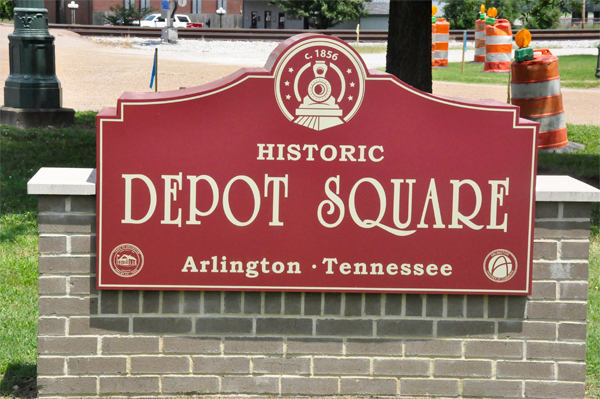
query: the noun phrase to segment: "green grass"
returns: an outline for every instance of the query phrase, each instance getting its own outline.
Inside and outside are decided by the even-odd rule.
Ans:
[[[596,88],[600,87],[600,79],[596,78],[595,74],[597,66],[597,56],[593,55],[571,55],[559,57],[559,71],[561,78],[561,87],[572,88]],[[461,73],[462,63],[449,63],[448,68],[437,68],[432,71],[433,81],[441,81],[467,83],[475,84],[508,85],[509,73],[483,73],[483,64],[465,63],[465,72]]]
[[[36,397],[35,385],[37,346],[38,253],[37,218],[37,206],[36,197],[27,195],[26,182],[43,166],[66,167],[95,167],[95,130],[90,130],[95,124],[95,112],[76,113],[76,126],[72,128],[22,130],[6,126],[0,126],[0,202],[0,396],[17,397]]]
[[[35,397],[35,386],[37,346],[37,204],[35,198],[26,194],[26,182],[43,166],[70,167],[95,167],[95,131],[87,128],[95,124],[95,112],[76,114],[77,126],[63,129],[32,129],[25,131],[0,125],[0,156],[3,164],[0,170],[0,305],[0,397]],[[590,262],[587,353],[587,398],[600,398],[600,250],[599,213],[597,205],[594,211],[590,252]],[[540,172],[568,174],[597,184],[599,171],[598,160],[600,153],[600,126],[568,125],[569,139],[586,144],[586,150],[571,154],[539,154]]]
[[[0,373],[3,377],[0,383],[0,395],[12,394],[22,396],[32,396],[27,394],[35,384],[35,368],[37,352],[37,302],[38,298],[37,245],[37,220],[34,212],[26,212],[18,214],[11,214],[0,216],[0,275],[2,281],[0,285]]]
[[[37,200],[35,196],[28,196],[26,192],[26,182],[42,167],[95,167],[95,130],[86,129],[80,125],[72,128],[38,129],[23,130],[3,125],[0,129],[2,172],[0,183],[0,214],[20,213],[37,209]]]
[[[586,125],[576,125],[568,124],[567,128],[569,141],[579,142],[587,145],[584,150],[567,154],[547,153],[538,153],[538,173],[547,175],[558,174],[565,174],[578,177],[588,183],[598,187],[600,179],[600,126]]]

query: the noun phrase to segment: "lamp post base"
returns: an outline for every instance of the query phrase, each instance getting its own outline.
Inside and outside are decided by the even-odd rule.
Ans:
[[[68,108],[37,108],[39,109],[23,108],[0,107],[0,124],[15,126],[22,129],[53,126],[54,127],[68,127],[74,124],[74,120],[75,110]]]

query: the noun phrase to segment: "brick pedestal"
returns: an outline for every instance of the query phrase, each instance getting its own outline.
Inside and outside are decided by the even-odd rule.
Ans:
[[[583,398],[585,390],[585,353],[590,203],[564,201],[569,198],[581,201],[598,201],[600,192],[589,187],[575,195],[541,189],[538,181],[533,279],[532,296],[401,295],[312,293],[95,291],[95,195],[39,195],[40,270],[38,386],[40,397],[156,396],[169,397],[180,395],[236,396],[368,395],[415,397],[498,397]],[[32,185],[30,192],[40,194]],[[62,192],[54,186],[53,194]]]

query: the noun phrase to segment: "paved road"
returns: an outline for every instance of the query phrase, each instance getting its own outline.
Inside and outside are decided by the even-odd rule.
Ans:
[[[106,106],[115,106],[119,96],[125,91],[142,92],[152,91],[149,86],[154,48],[159,47],[159,89],[163,91],[195,86],[214,81],[230,74],[243,67],[256,67],[263,66],[269,54],[277,44],[273,42],[221,42],[183,41],[176,46],[162,45],[157,41],[151,41],[138,45],[120,39],[111,44],[101,44],[64,30],[52,30],[52,34],[56,37],[56,69],[63,88],[63,106],[81,110],[98,110]],[[587,90],[563,89],[564,104],[567,121],[571,123],[600,125],[600,89]],[[506,87],[434,82],[434,94],[452,97],[475,98],[490,98],[506,102]],[[9,74],[8,55],[8,35],[13,29],[12,24],[0,23],[0,78],[3,83]],[[369,69],[384,66],[385,54],[366,54],[364,58]],[[460,50],[451,50],[450,57],[460,54]],[[3,103],[3,90],[0,90],[0,103]]]

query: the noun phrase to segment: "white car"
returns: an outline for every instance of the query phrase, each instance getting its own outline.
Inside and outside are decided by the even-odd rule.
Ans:
[[[140,27],[165,27],[167,26],[165,18],[161,17],[161,14],[157,13],[158,14],[152,14],[147,17],[141,21]],[[188,16],[180,14],[175,14],[174,20],[173,22],[173,26],[179,28],[184,28],[188,27],[188,23],[191,24],[191,20]]]

